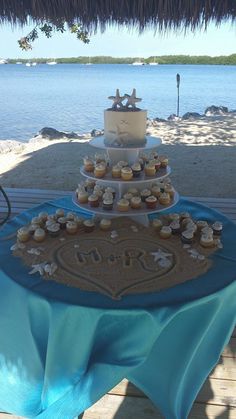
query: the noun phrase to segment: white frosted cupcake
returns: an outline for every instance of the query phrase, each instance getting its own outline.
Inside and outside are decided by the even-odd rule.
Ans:
[[[101,230],[106,231],[110,230],[111,226],[111,220],[109,219],[102,219],[100,222],[99,226]]]
[[[26,242],[30,239],[30,235],[29,228],[25,227],[21,227],[17,232],[17,239],[21,242]],[[38,228],[38,225],[37,226]]]
[[[133,196],[130,200],[130,205],[132,209],[140,209],[141,207],[141,202],[142,204],[141,198],[137,196]]]
[[[172,231],[170,227],[168,226],[163,226],[160,231],[159,233],[161,238],[166,239],[170,238],[172,234]]]
[[[125,199],[120,199],[117,203],[117,207],[118,211],[125,212],[129,210],[129,201]]]
[[[66,224],[66,230],[68,234],[75,234],[77,232],[78,228],[78,226],[76,222],[74,221],[68,221]]]
[[[203,234],[200,239],[200,242],[201,246],[205,247],[206,248],[213,247],[214,245],[214,240],[212,235],[209,235]]]
[[[221,222],[217,221],[213,223],[212,226],[213,231],[215,235],[221,235],[223,227],[223,224]]]
[[[153,220],[152,223],[152,227],[157,231],[158,231],[162,228],[163,224],[161,220],[157,218]]]
[[[41,228],[37,228],[39,229],[36,229],[34,233],[33,238],[36,242],[41,242],[45,239],[46,235],[45,230]]]

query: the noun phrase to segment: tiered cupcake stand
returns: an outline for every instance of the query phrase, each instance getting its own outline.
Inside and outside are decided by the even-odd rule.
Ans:
[[[83,176],[93,180],[97,183],[105,187],[112,186],[116,191],[116,196],[113,209],[108,211],[103,209],[102,206],[92,208],[87,204],[83,204],[79,203],[76,196],[74,196],[74,203],[80,208],[103,217],[110,218],[120,216],[128,216],[145,225],[148,225],[148,215],[155,213],[161,212],[176,205],[179,199],[179,194],[175,191],[174,196],[169,205],[161,205],[158,203],[156,209],[149,209],[145,208],[135,209],[129,208],[128,212],[116,210],[116,202],[126,193],[129,188],[134,187],[140,189],[149,188],[154,181],[162,179],[166,177],[172,172],[168,165],[166,168],[160,168],[154,177],[146,177],[143,171],[139,177],[135,177],[128,181],[125,181],[120,178],[113,178],[110,170],[104,178],[98,178],[92,173],[86,172],[83,166],[80,171]],[[107,152],[110,165],[114,165],[119,161],[127,161],[131,165],[138,159],[139,153],[154,149],[161,144],[161,138],[148,136],[145,145],[137,147],[106,146],[104,137],[98,137],[90,141],[89,145]]]

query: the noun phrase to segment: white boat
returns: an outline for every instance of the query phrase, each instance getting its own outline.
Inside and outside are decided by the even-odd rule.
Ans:
[[[154,65],[158,65],[158,63],[156,62],[151,62],[148,64],[153,66]]]
[[[29,62],[28,61],[25,65],[28,67],[31,67],[33,65]]]
[[[140,61],[136,61],[132,63],[132,65],[141,66],[146,64]]]
[[[32,66],[36,66],[37,64],[37,62],[33,62],[32,65]]]
[[[55,65],[58,63],[55,61],[48,61],[47,64],[50,65]]]
[[[0,59],[0,64],[7,64],[8,62],[8,61],[4,59]]]
[[[23,63],[21,62],[16,62],[17,65],[21,65]]]

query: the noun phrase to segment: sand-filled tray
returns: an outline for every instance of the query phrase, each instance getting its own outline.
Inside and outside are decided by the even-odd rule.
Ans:
[[[30,275],[40,274],[45,281],[55,281],[70,287],[76,287],[83,290],[102,293],[114,299],[120,299],[123,295],[130,294],[148,293],[171,287],[197,277],[211,268],[212,260],[208,257],[217,250],[217,246],[209,248],[203,248],[196,237],[191,245],[183,244],[179,235],[174,235],[170,238],[166,239],[161,238],[159,234],[152,226],[146,227],[128,218],[119,217],[112,220],[111,231],[101,231],[97,225],[92,232],[85,232],[82,227],[74,234],[69,234],[63,229],[57,237],[47,236],[43,243],[38,243],[31,239],[12,248],[14,256],[20,257],[25,265],[29,266]]]

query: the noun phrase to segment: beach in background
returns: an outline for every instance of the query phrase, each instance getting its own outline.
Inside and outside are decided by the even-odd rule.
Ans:
[[[158,122],[156,127],[148,127],[148,133],[162,138],[163,143],[158,149],[159,153],[167,155],[172,169],[171,179],[174,185],[181,195],[190,196],[229,197],[236,197],[236,178],[235,173],[236,151],[236,114],[229,114],[225,116],[214,116],[188,120]],[[43,139],[39,136],[27,143],[16,143],[11,150],[0,154],[0,183],[4,186],[11,187],[68,190],[74,190],[82,179],[80,172],[83,156],[88,155],[94,156],[95,149],[89,146],[90,135],[86,136],[79,140],[70,140],[66,139],[52,140]]]

